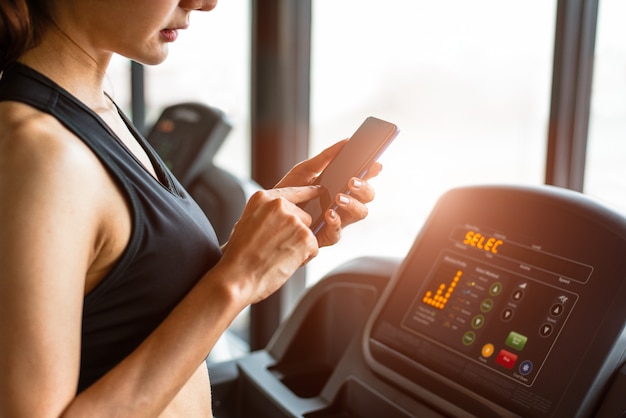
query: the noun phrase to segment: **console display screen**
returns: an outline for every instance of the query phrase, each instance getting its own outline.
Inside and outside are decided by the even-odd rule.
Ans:
[[[505,376],[524,385],[531,386],[569,314],[574,307],[578,296],[571,292],[525,277],[516,275],[484,260],[470,257],[462,253],[451,251],[442,251],[425,284],[412,303],[402,322],[404,328],[429,336],[431,340]]]

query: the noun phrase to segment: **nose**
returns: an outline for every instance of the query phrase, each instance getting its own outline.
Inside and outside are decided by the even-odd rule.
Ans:
[[[213,9],[217,6],[217,0],[181,0],[178,6],[183,9],[193,11],[195,10],[200,11],[209,11]]]

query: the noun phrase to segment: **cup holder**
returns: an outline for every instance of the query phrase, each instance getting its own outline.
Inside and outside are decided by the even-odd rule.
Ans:
[[[269,369],[280,381],[299,397],[310,398],[318,396],[331,376],[351,341],[361,330],[375,302],[377,293],[374,287],[351,283],[344,283],[329,287],[318,299],[306,315],[297,333],[291,341],[284,355],[277,363]]]
[[[308,362],[303,364],[299,363],[282,363],[269,369],[275,376],[297,396],[303,398],[310,398],[318,396],[333,372],[333,366],[327,363],[322,363]]]
[[[399,409],[389,401],[375,393],[358,381],[349,379],[342,387],[337,396],[329,407],[321,410],[305,414],[303,418],[365,418],[374,417],[397,418],[411,418],[411,415]]]

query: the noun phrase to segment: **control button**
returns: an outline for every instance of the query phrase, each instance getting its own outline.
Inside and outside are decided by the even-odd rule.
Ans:
[[[554,317],[558,317],[559,316],[563,313],[564,309],[564,307],[562,304],[558,303],[557,303],[553,305],[550,310],[550,315]]]
[[[525,360],[520,364],[519,371],[521,375],[525,376],[531,373],[533,368],[533,363],[529,360]]]
[[[462,341],[465,346],[468,346],[474,343],[476,336],[474,332],[470,331],[469,331],[465,333],[462,338]]]
[[[488,298],[486,299],[485,299],[481,302],[480,307],[481,312],[486,313],[492,310],[494,303],[492,299]]]
[[[501,350],[498,355],[496,359],[496,363],[508,369],[512,369],[517,361],[518,357],[518,356],[505,350]]]
[[[481,328],[484,324],[484,317],[481,315],[477,315],[473,317],[472,322],[472,328],[477,329]]]
[[[500,294],[502,290],[502,284],[498,282],[496,282],[491,285],[489,289],[489,292],[491,296],[496,296]]]
[[[519,351],[523,350],[527,341],[527,337],[518,333],[514,332],[510,332],[510,333],[506,340],[505,344],[509,347],[513,348]]]
[[[551,335],[553,331],[553,326],[549,323],[544,323],[540,328],[539,332],[542,337],[547,337]]]
[[[508,308],[504,310],[501,315],[501,319],[504,321],[509,321],[513,316],[513,310],[509,308]]]
[[[482,356],[485,358],[489,358],[494,353],[495,349],[493,345],[489,343],[484,345],[481,351]]]
[[[518,302],[522,299],[524,295],[524,291],[521,289],[517,289],[512,293],[511,298],[513,301]]]

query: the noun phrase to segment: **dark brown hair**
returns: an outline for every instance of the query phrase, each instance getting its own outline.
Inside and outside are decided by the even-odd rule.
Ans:
[[[48,21],[48,16],[46,4],[46,0],[3,0],[0,4],[0,71],[4,70],[14,62],[25,52],[39,43],[43,31]]]

